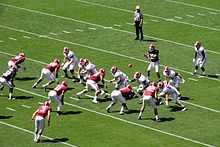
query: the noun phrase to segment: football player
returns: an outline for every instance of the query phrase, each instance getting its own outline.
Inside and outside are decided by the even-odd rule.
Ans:
[[[20,68],[21,68],[21,63],[23,63],[24,62],[26,58],[24,53],[22,52],[20,53],[14,57],[13,57],[9,60],[8,65],[9,68],[17,66],[15,67]],[[23,69],[25,69],[24,67]]]
[[[64,104],[64,95],[67,90],[68,90],[68,86],[66,82],[64,81],[62,81],[60,85],[59,83],[54,89],[49,91],[48,96],[48,98],[51,102],[51,100],[55,100],[58,104],[57,109],[57,115],[61,115],[62,114],[61,109],[61,108]]]
[[[176,87],[179,92],[180,90],[180,83],[184,83],[185,81],[181,75],[168,67],[166,64],[164,67],[163,74],[167,82],[174,86],[175,86],[175,89]]]
[[[67,74],[68,70],[72,75],[73,78],[74,76],[74,72],[77,67],[78,63],[78,59],[77,58],[73,52],[68,49],[70,48],[64,47],[63,51],[64,59],[62,65],[63,65],[62,70],[64,71],[65,77],[68,77],[68,72]]]
[[[128,76],[124,73],[117,68],[119,67],[113,66],[112,65],[111,71],[113,78],[113,79],[109,81],[114,84],[116,89],[119,89],[127,86],[128,84]]]
[[[112,106],[116,104],[117,101],[119,101],[121,105],[120,113],[119,113],[120,115],[124,114],[124,111],[127,110],[128,110],[126,103],[126,98],[132,98],[134,94],[133,89],[132,91],[132,86],[130,85],[127,86],[122,88],[118,90],[113,90],[111,94],[111,97],[112,101],[106,109],[107,112],[110,113],[110,110]]]
[[[17,68],[17,66],[13,66],[15,67],[11,67],[5,72],[4,72],[0,78],[0,87],[2,88],[0,88],[2,91],[5,85],[9,88],[9,94],[8,99],[11,100],[15,98],[12,98],[12,96],[13,90],[15,86],[13,81],[15,76],[16,76]]]
[[[181,112],[182,111],[183,111],[187,110],[185,106],[181,103],[179,99],[180,99],[181,95],[179,91],[173,86],[170,84],[169,83],[165,85],[163,82],[159,82],[158,84],[158,88],[162,90],[158,95],[158,97],[164,97],[168,95],[171,96],[171,97],[178,106],[182,108]],[[166,105],[168,105],[168,101],[166,101]]]
[[[158,91],[157,84],[153,82],[144,90],[143,97],[143,102],[141,107],[140,112],[138,116],[138,119],[141,119],[142,117],[142,115],[144,111],[147,104],[152,107],[154,111],[155,119],[156,121],[160,121],[158,114],[158,112],[156,102],[158,101],[157,96]]]
[[[147,75],[149,79],[150,77],[150,71],[154,68],[156,73],[159,80],[159,81],[161,80],[160,77],[159,69],[160,65],[159,52],[159,51],[154,44],[151,43],[149,46],[148,52],[145,54],[144,55],[150,62],[147,69]]]
[[[52,109],[50,105],[50,102],[49,101],[45,101],[33,114],[32,116],[32,120],[35,120],[35,127],[34,142],[38,143],[40,140],[40,138],[43,133],[43,131],[45,127],[45,120],[46,118],[48,122],[48,126],[50,126],[50,121]]]
[[[58,73],[61,65],[60,64],[60,60],[56,58],[53,60],[54,61],[48,64],[41,70],[41,74],[39,79],[34,84],[32,87],[32,88],[36,88],[39,83],[44,79],[42,78],[46,78],[49,82],[43,85],[42,87],[46,88],[48,86],[54,82],[56,81],[54,80],[58,77]]]
[[[145,88],[148,87],[150,82],[147,77],[146,77],[140,72],[135,72],[135,73],[132,80],[130,81],[132,82],[137,81],[137,82],[139,85],[137,89],[137,94],[138,92],[141,96],[142,95]]]
[[[88,89],[95,90],[95,96],[93,98],[92,102],[94,103],[98,103],[97,98],[99,95],[103,95],[105,93],[98,84],[100,81],[104,86],[105,84],[104,80],[105,74],[105,70],[102,68],[100,68],[99,71],[89,77],[86,82],[86,86],[84,90],[81,91],[76,94],[79,98],[80,96],[81,95],[89,91],[90,90]]]
[[[199,69],[200,67],[202,71],[202,75],[205,75],[205,68],[204,68],[207,58],[206,52],[204,48],[201,43],[202,42],[196,41],[194,45],[195,53],[193,60],[194,66],[195,64],[195,69],[193,74],[197,74],[198,67]]]

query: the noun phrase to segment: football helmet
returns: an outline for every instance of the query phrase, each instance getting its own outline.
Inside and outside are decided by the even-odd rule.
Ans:
[[[139,79],[141,77],[141,73],[139,72],[135,72],[134,77],[134,79]]]
[[[68,47],[64,47],[63,52],[64,53],[68,54],[69,52],[69,48]]]
[[[22,51],[20,54],[19,52],[19,56],[25,57],[25,55]]]
[[[111,70],[112,74],[115,74],[117,72],[118,68],[116,66],[112,66]]]
[[[67,82],[66,81],[62,81],[61,84],[65,86],[67,86]]]

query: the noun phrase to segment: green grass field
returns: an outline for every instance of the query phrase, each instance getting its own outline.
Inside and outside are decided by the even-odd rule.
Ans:
[[[27,69],[18,73],[15,82],[16,88],[14,92],[15,100],[10,102],[7,98],[8,92],[7,88],[0,92],[0,147],[6,147],[64,146],[97,147],[156,147],[160,146],[173,147],[220,146],[220,100],[219,96],[220,86],[220,79],[218,75],[220,71],[220,40],[220,1],[216,0],[209,1],[203,0],[100,0],[39,0],[35,1],[25,0],[0,0],[0,72],[3,73],[7,68],[7,61],[14,55],[23,50],[28,58],[24,65]],[[65,104],[63,108],[64,115],[59,117],[53,112],[51,126],[46,128],[41,143],[37,144],[33,142],[34,124],[31,119],[32,114],[39,105],[39,102],[43,102],[47,97],[47,93],[42,88],[34,89],[30,88],[40,75],[41,68],[55,57],[63,59],[62,50],[65,45],[72,49],[78,58],[86,57],[96,64],[98,68],[103,67],[107,70],[106,80],[111,78],[110,67],[116,65],[132,78],[133,72],[138,71],[145,73],[148,64],[143,55],[151,41],[155,41],[155,43],[160,50],[160,57],[161,65],[168,64],[183,76],[186,81],[181,88],[182,94],[185,98],[184,102],[189,111],[172,111],[173,102],[168,106],[160,105],[159,114],[162,121],[158,122],[153,121],[153,111],[148,108],[144,111],[143,120],[137,120],[140,105],[138,98],[126,101],[130,110],[128,114],[119,115],[119,104],[112,108],[113,113],[107,113],[105,109],[110,102],[100,97],[100,104],[93,104],[90,98],[86,96],[79,100],[75,99],[78,91],[82,90],[83,86],[77,83],[73,83],[70,79],[66,79],[72,89],[65,94]],[[192,76],[193,67],[192,60],[194,56],[193,43],[197,40],[201,40],[208,53],[207,72],[207,77]],[[136,4],[140,4],[142,10],[144,14],[144,37],[146,41],[134,41],[135,36],[133,22],[133,11]],[[108,92],[113,89],[113,85],[108,85]],[[134,64],[132,68],[126,67],[130,63]],[[53,109],[56,109],[56,103],[53,103]],[[151,76],[156,79],[155,73]]]

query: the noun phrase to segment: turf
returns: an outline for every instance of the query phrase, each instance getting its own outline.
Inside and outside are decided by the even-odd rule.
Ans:
[[[62,59],[62,47],[67,46],[73,50],[78,58],[86,57],[96,64],[98,68],[103,67],[107,72],[107,79],[111,78],[110,67],[116,65],[131,77],[135,71],[146,72],[147,61],[142,57],[147,47],[153,40],[160,50],[161,65],[167,64],[183,75],[186,82],[181,88],[188,111],[184,112],[176,111],[172,104],[168,107],[160,105],[159,112],[162,122],[158,123],[152,120],[153,116],[151,109],[146,109],[143,120],[136,120],[140,106],[137,99],[128,100],[129,114],[119,115],[119,104],[112,108],[113,113],[107,113],[104,108],[110,103],[109,99],[100,98],[100,104],[91,104],[91,99],[85,96],[78,101],[69,98],[76,97],[76,93],[84,87],[66,78],[72,90],[68,91],[65,97],[64,115],[58,117],[53,112],[51,126],[46,128],[44,135],[56,139],[52,140],[44,138],[42,143],[38,144],[33,143],[33,135],[5,125],[0,124],[1,129],[0,146],[67,146],[63,142],[78,146],[86,147],[137,146],[207,146],[220,146],[220,133],[218,125],[220,122],[219,77],[215,74],[219,74],[220,52],[219,48],[220,14],[218,9],[219,1],[215,0],[211,2],[183,0],[184,4],[168,0],[127,1],[123,0],[112,1],[102,0],[67,0],[63,1],[55,0],[39,1],[17,0],[3,0],[0,4],[0,72],[4,72],[7,67],[7,63],[11,56],[23,50],[29,59],[25,62],[26,71],[19,72],[15,81],[16,89],[14,94],[17,100],[7,101],[7,87],[0,94],[0,121],[26,129],[34,132],[34,125],[31,119],[31,115],[41,102],[45,100],[47,93],[41,88],[31,89],[32,84],[36,81],[40,73],[41,68],[55,57]],[[197,40],[201,40],[207,50],[208,56],[207,69],[208,77],[199,77],[190,75],[193,69],[192,60],[194,55],[192,45]],[[132,23],[133,11],[136,4],[140,4],[144,14],[144,23],[145,42],[134,41],[134,27],[126,23]],[[112,90],[113,86],[109,84],[108,92]],[[132,68],[126,67],[130,63],[134,64]],[[28,105],[32,108],[25,108],[20,105]],[[11,111],[5,108],[9,107],[17,111]],[[56,109],[56,102],[52,107]],[[156,78],[153,72],[151,77]],[[17,39],[12,41],[9,37]],[[175,136],[169,135],[167,133],[175,134]],[[114,26],[115,23],[122,26]],[[176,136],[182,136],[184,139]],[[190,6],[185,3],[194,5]],[[195,5],[203,7],[195,7]]]

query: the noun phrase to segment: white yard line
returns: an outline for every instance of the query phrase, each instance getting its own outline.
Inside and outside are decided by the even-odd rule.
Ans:
[[[187,14],[186,16],[192,18],[196,17],[195,16]]]
[[[201,13],[197,13],[197,15],[201,16],[205,16],[205,14]]]
[[[83,32],[85,30],[79,29],[75,29],[75,31],[79,32]]]
[[[96,28],[88,27],[89,30],[98,30]]]
[[[188,25],[195,27],[197,27],[210,30],[215,31],[220,31],[220,29],[215,28],[207,26],[197,25],[199,24],[194,24],[187,22],[175,20],[174,19],[172,20],[164,17],[152,15],[150,14],[145,13],[142,15],[155,18],[160,19],[167,21],[172,21],[172,22],[181,24]],[[135,13],[131,10],[129,10],[116,7],[111,6],[98,3],[91,2],[82,0],[74,0],[82,3],[84,3],[92,5],[106,8],[115,10],[124,12],[133,13]]]
[[[71,32],[63,30],[62,32],[67,34],[71,33]]]
[[[185,101],[180,101],[189,105],[190,105],[200,108],[208,110],[213,112],[220,113],[220,111],[218,110],[217,110],[203,106],[192,103]]]
[[[129,56],[115,52],[106,50],[107,49],[102,49],[86,45],[73,42],[65,40],[55,38],[47,36],[42,37],[44,38],[57,41],[69,44],[78,46],[82,47],[87,48],[98,51],[109,54],[114,55],[121,57],[122,57],[138,61],[141,62],[148,63],[150,62],[142,59],[141,59],[130,56]],[[25,33],[39,37],[39,36],[43,36],[41,34],[30,32],[23,30],[10,27],[2,25],[0,25],[1,28],[3,28],[19,32]],[[175,70],[180,71],[184,73],[190,74],[191,76],[191,72],[176,68],[172,67],[170,68],[173,68]],[[211,80],[220,81],[220,79],[212,78],[204,76],[202,76],[202,78],[206,78]],[[42,64],[48,64],[41,61],[36,60],[28,58],[26,59],[29,59],[31,61],[38,62]],[[9,53],[7,53],[0,51],[0,53],[7,54]],[[161,65],[159,66],[163,66],[165,65]]]
[[[74,18],[60,16],[48,13],[35,10],[25,8],[16,6],[3,3],[0,3],[0,5],[8,7],[22,10],[33,13],[49,16],[58,18],[62,19],[76,22],[85,24],[94,26],[102,28],[106,27],[102,25],[101,25],[88,22],[80,20],[72,19]],[[144,35],[145,37],[149,37],[153,39],[159,40],[171,43],[178,45],[187,47],[192,48],[192,45],[189,45],[173,41],[169,40],[156,37],[152,36]],[[127,30],[122,30],[114,28],[111,28],[111,30],[115,31],[122,32],[130,34],[135,34],[134,32],[126,31]],[[207,52],[208,52],[220,55],[220,52],[209,50],[207,48]],[[174,21],[174,19],[169,19],[167,18],[164,20],[169,21]],[[37,37],[48,37],[44,35],[40,36]],[[131,23],[127,23],[125,24],[134,25]]]
[[[220,10],[218,9],[211,8],[198,5],[187,3],[173,0],[164,0],[171,3],[181,4],[182,5],[193,7],[204,9],[217,12],[220,12]]]
[[[116,27],[121,27],[121,25],[117,24],[112,25]]]
[[[178,16],[174,16],[174,18],[179,19],[184,19],[182,17]]]
[[[198,82],[198,80],[193,78],[187,78],[192,81]]]
[[[77,101],[81,100],[79,98],[69,97],[69,98]]]
[[[207,12],[214,15],[217,15],[219,13],[213,12]]]
[[[134,26],[134,24],[132,23],[127,22],[126,24],[129,25]]]
[[[48,33],[51,35],[55,35],[56,37],[57,34],[52,32]]]
[[[42,102],[38,102],[38,104],[42,105],[44,103]]]
[[[0,43],[5,42],[2,40],[0,40]]]
[[[31,37],[29,36],[25,36],[24,34],[23,38],[31,39]]]
[[[31,109],[30,108],[32,107],[27,105],[22,104],[21,106],[25,108]]]
[[[8,107],[6,107],[7,110],[14,111],[15,113],[16,110],[12,108]]]
[[[8,37],[8,39],[16,41],[17,39],[12,37]]]
[[[126,58],[138,61],[141,62],[148,63],[150,62],[142,59],[141,59],[129,56],[115,52],[106,50],[107,49],[102,49],[81,44],[65,40],[55,38],[47,36],[42,37],[44,38],[57,41],[65,43],[74,45],[82,47],[87,48],[98,51],[109,54],[115,55],[117,56]],[[0,25],[0,27],[11,30],[24,33],[30,34],[36,36],[42,36],[41,34],[30,32],[23,30],[10,27],[2,25]],[[176,68],[172,67],[170,68],[173,68],[175,70],[180,71],[184,73],[190,74],[191,76],[191,72]],[[48,64],[41,61],[36,60],[28,58],[27,58],[28,60],[41,63],[42,64]],[[207,76],[203,76],[201,77],[206,78],[211,80],[220,81],[220,79],[205,77]],[[9,54],[1,51],[0,51],[0,53],[7,54]],[[163,66],[165,65],[161,65],[159,66]]]
[[[151,130],[157,132],[167,135],[178,138],[183,140],[192,142],[196,144],[198,144],[209,147],[213,147],[215,146],[202,142],[200,142],[200,141],[188,138],[175,134],[164,131],[162,131],[162,130],[147,126],[148,125],[144,125],[130,121],[126,120],[127,119],[122,119],[118,117],[117,117],[107,114],[95,111],[95,110],[88,109],[84,107],[66,102],[65,103],[65,104],[70,106],[84,110],[90,112],[103,116],[117,120],[124,122],[128,124],[134,125],[137,126]],[[23,92],[28,93],[32,95],[38,96],[44,98],[48,99],[46,98],[48,97],[35,93],[33,93],[33,92],[22,89],[16,87],[15,89]]]
[[[151,19],[150,20],[150,21],[155,22],[161,22],[159,20]]]
[[[0,121],[0,124],[13,128],[21,131],[24,132],[34,135],[35,133],[32,131],[19,127],[15,125],[10,124],[2,121]],[[69,143],[63,142],[58,142],[58,143],[68,146],[72,147],[76,147],[78,146]],[[55,139],[44,135],[41,136],[43,137],[50,140],[54,140]]]

